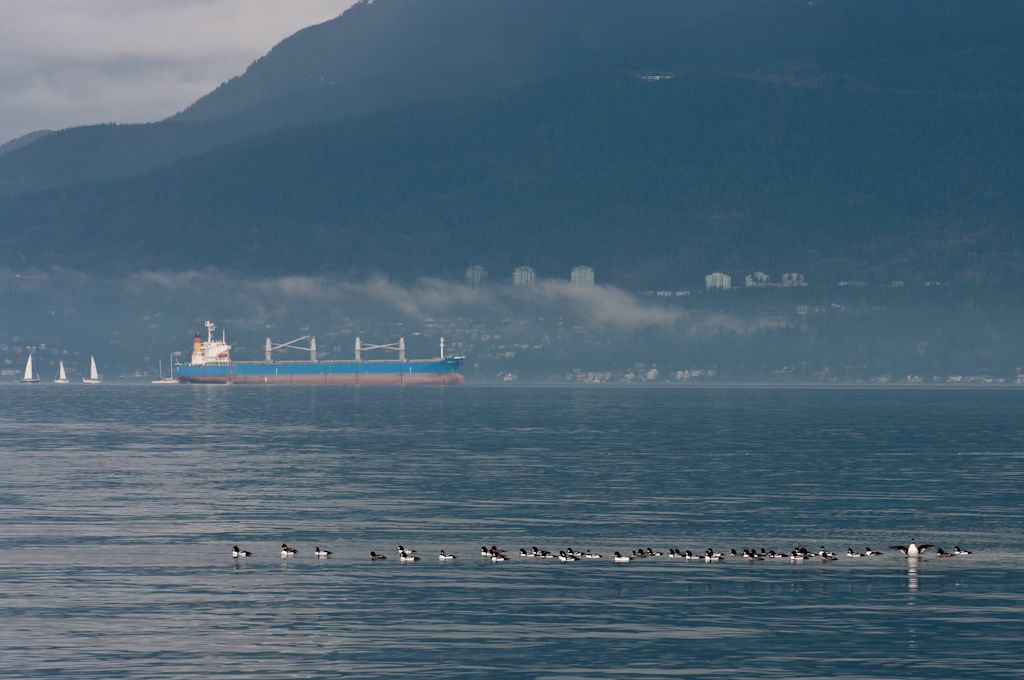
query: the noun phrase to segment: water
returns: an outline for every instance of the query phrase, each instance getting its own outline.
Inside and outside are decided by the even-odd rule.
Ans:
[[[1024,673],[1024,569],[1021,565],[1024,392],[1012,390],[872,390],[433,387],[386,388],[0,384],[0,513],[6,548],[0,555],[0,677],[117,678],[482,676],[497,673],[526,678],[793,677],[1021,677]],[[835,551],[884,549],[885,556],[837,561],[687,562],[662,557],[614,565],[612,551],[763,547],[779,550],[824,545]],[[516,554],[521,547],[594,549],[606,558],[575,563],[517,558],[498,564],[479,558],[480,546],[494,543]],[[974,552],[970,557],[907,559],[886,548],[913,538],[951,550],[955,543]],[[399,564],[396,545],[417,549],[421,562]],[[287,561],[277,554],[283,541],[301,550]],[[330,560],[312,559],[315,545],[333,550]],[[435,559],[440,548],[459,557],[448,564]],[[234,543],[256,554],[233,560]],[[368,560],[370,550],[389,555],[383,564]]]

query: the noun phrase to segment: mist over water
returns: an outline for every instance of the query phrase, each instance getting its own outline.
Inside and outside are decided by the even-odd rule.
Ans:
[[[518,677],[630,677],[749,674],[775,677],[1014,676],[1019,670],[1024,587],[1017,553],[1024,517],[1018,498],[1024,462],[1023,396],[1012,391],[424,387],[405,388],[65,385],[0,385],[0,504],[8,547],[0,556],[0,673],[6,677],[219,677],[388,677],[407,674],[470,677],[499,672]],[[614,565],[611,552],[764,548],[782,551],[823,545],[841,555],[838,562],[729,559],[713,564],[657,557]],[[950,550],[955,544],[975,552],[968,556],[908,560],[889,548],[913,539]],[[571,563],[514,556],[535,545],[545,550],[592,549],[605,558]],[[481,544],[509,549],[512,560],[497,564],[479,557]],[[398,544],[417,550],[420,562],[398,563]],[[848,560],[845,550],[883,549],[883,556]],[[278,556],[282,541],[300,550],[292,559]],[[229,549],[237,544],[255,555],[233,560]],[[316,545],[334,551],[327,561],[312,558]],[[441,548],[459,557],[446,564],[436,559]],[[370,562],[370,550],[389,556],[386,562]]]
[[[377,345],[405,339],[411,359],[437,356],[440,337],[445,337],[449,353],[467,357],[461,371],[470,382],[589,382],[681,384],[819,384],[998,385],[1024,384],[1024,355],[1017,340],[1024,332],[1017,296],[972,288],[917,287],[893,288],[807,286],[719,291],[633,291],[612,285],[578,286],[553,278],[522,287],[498,280],[478,287],[432,277],[403,282],[381,276],[366,278],[292,276],[256,278],[215,271],[149,272],[107,277],[55,270],[20,274],[0,270],[0,303],[6,314],[0,333],[0,367],[12,379],[32,352],[40,375],[56,375],[59,361],[63,361],[73,381],[87,369],[89,356],[95,355],[104,377],[155,377],[174,352],[187,361],[195,331],[205,335],[205,321],[214,322],[232,345],[234,360],[262,360],[267,337],[280,344],[304,335],[316,336],[319,359],[353,359],[355,337]],[[278,359],[305,359],[286,350]]]

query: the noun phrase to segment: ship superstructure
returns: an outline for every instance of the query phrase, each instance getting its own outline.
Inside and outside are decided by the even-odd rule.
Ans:
[[[213,333],[217,326],[208,320],[205,324],[207,331],[207,341],[203,342],[201,337],[197,332],[194,338],[191,366],[209,366],[226,365],[230,363],[230,353],[231,347],[226,341],[226,333],[222,329],[222,337],[220,341],[213,339]]]

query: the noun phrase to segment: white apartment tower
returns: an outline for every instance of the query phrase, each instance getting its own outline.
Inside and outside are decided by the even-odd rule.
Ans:
[[[706,289],[714,289],[729,290],[731,287],[731,278],[729,275],[719,272],[715,272],[705,276]]]
[[[515,269],[513,273],[513,282],[515,286],[524,285],[533,285],[536,281],[536,277],[535,270],[529,266],[520,266]]]
[[[465,275],[466,284],[473,287],[480,286],[487,279],[487,269],[479,265],[474,265],[467,268]]]
[[[595,282],[594,275],[594,270],[588,266],[577,266],[572,269],[570,278],[571,284],[583,286],[593,286]]]

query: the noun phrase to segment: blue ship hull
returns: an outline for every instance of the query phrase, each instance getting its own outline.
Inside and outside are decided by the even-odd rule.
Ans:
[[[439,385],[463,385],[466,378],[457,372],[463,361],[461,357],[439,360],[410,361],[342,361],[308,362],[235,362],[213,365],[175,365],[173,375],[179,382],[200,383],[265,384],[318,384],[349,385],[364,384],[389,385],[416,384]]]

